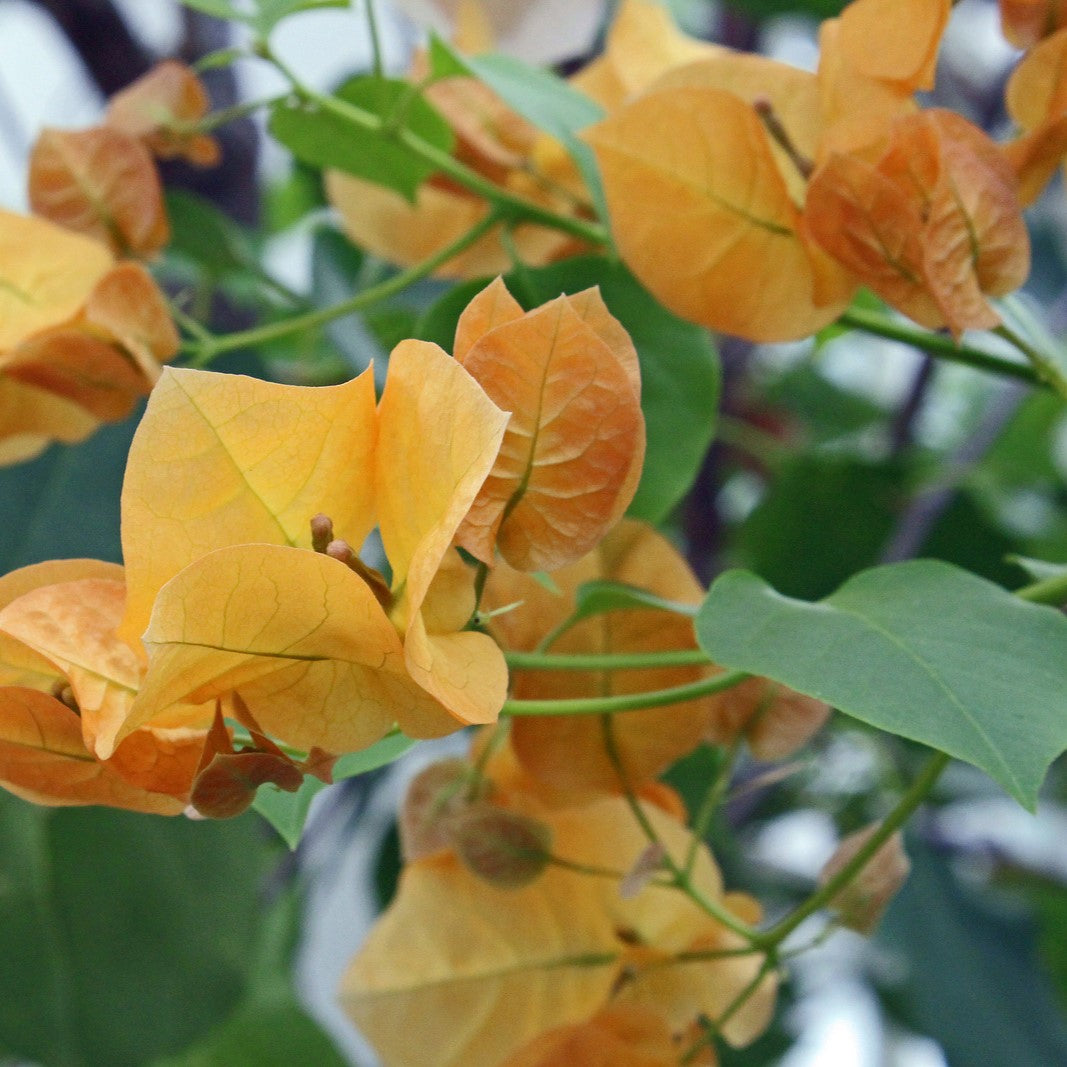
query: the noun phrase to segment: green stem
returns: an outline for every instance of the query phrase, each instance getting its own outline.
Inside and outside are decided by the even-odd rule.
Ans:
[[[468,190],[483,197],[496,207],[497,217],[510,221],[534,222],[572,235],[594,244],[605,245],[610,241],[607,229],[599,223],[574,216],[564,215],[539,206],[499,186],[406,127],[391,129],[387,120],[337,97],[320,94],[304,84],[288,66],[268,51],[263,57],[269,59],[289,81],[298,96],[351,125],[375,135],[395,141],[436,170],[448,176]]]
[[[238,349],[253,347],[299,331],[320,326],[396,295],[415,282],[431,274],[439,267],[472,245],[499,222],[498,216],[492,211],[466,233],[424,261],[387,279],[375,286],[368,288],[337,304],[289,317],[283,320],[220,336],[206,335],[185,346],[194,366],[202,366],[224,353]]]
[[[1031,602],[1049,605],[1055,607],[1060,607],[1067,604],[1067,572],[1030,584],[1015,591],[1014,595]]]
[[[1045,384],[1042,378],[1032,367],[1005,359],[969,345],[958,344],[950,337],[888,319],[876,313],[854,308],[843,313],[838,320],[839,324],[878,336],[908,344],[943,360],[960,363],[986,372],[1017,379],[1036,385]]]
[[[209,133],[222,126],[250,115],[260,110],[271,106],[284,98],[284,96],[270,96],[210,112],[196,122],[174,124],[175,132],[182,133],[194,132],[199,133]]]
[[[374,0],[364,0],[368,30],[372,51],[372,69],[375,77],[381,79],[384,75],[383,53],[374,4]]]
[[[1001,324],[993,332],[1011,343],[1026,357],[1039,379],[1067,400],[1067,377],[1056,363],[1005,324]]]
[[[745,681],[750,675],[741,671],[728,671],[710,678],[662,690],[614,696],[552,700],[506,700],[500,714],[514,716],[533,715],[562,716],[621,713],[681,703],[718,693]]]
[[[830,904],[839,893],[852,882],[885,843],[909,818],[931,790],[952,758],[943,752],[934,752],[923,770],[877,829],[849,861],[831,878],[800,906],[773,927],[757,935],[756,945],[771,951],[810,916]]]
[[[715,813],[721,803],[726,790],[732,778],[733,770],[740,751],[743,734],[739,733],[737,737],[724,754],[722,764],[706,792],[691,828],[692,837],[685,858],[683,869],[687,877],[691,876],[694,867],[700,844],[707,836]]]
[[[535,652],[504,652],[505,660],[510,668],[520,670],[572,670],[576,671],[597,670],[655,669],[694,666],[706,666],[713,661],[701,649],[683,649],[659,652],[604,654],[555,654]]]
[[[701,1050],[712,1044],[717,1036],[721,1036],[723,1027],[751,997],[763,982],[769,972],[777,966],[777,961],[773,954],[769,954],[764,960],[753,978],[715,1020],[708,1020],[709,1031],[695,1042],[685,1053],[678,1062],[683,1065],[694,1063]]]
[[[601,720],[605,749],[616,773],[626,801],[636,821],[652,845],[659,846],[662,852],[662,865],[671,875],[671,884],[682,892],[708,915],[739,936],[751,946],[757,943],[759,934],[717,902],[706,897],[696,889],[689,874],[679,866],[665,846],[635,793],[619,751],[612,716],[604,713]]]

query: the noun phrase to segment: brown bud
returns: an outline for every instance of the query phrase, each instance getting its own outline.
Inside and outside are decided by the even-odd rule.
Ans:
[[[313,551],[323,554],[327,552],[327,548],[334,539],[333,524],[331,518],[323,513],[318,513],[310,521],[310,526]]]
[[[635,898],[648,885],[651,880],[662,868],[663,861],[666,855],[666,849],[659,841],[649,844],[639,855],[631,868],[619,884],[619,895],[623,900]]]
[[[498,888],[513,889],[527,885],[541,875],[551,859],[551,832],[548,826],[527,816],[483,803],[472,805],[449,821],[448,828],[455,851],[464,864],[476,875]]]
[[[457,757],[430,764],[411,781],[400,812],[399,825],[402,853],[407,862],[450,848],[453,843],[448,831],[449,820],[464,809],[471,801],[484,798],[489,784],[473,777],[471,765],[463,758]]]
[[[857,875],[834,899],[831,905],[838,915],[842,925],[864,934],[870,934],[876,927],[889,903],[905,882],[910,870],[910,863],[903,849],[902,834],[898,831],[888,838]],[[880,824],[873,824],[844,838],[821,872],[819,882],[824,885],[849,862],[878,829]]]

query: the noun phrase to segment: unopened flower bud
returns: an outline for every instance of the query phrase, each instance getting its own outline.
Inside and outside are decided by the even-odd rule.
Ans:
[[[498,888],[513,889],[527,885],[540,876],[551,859],[551,832],[548,826],[524,815],[484,803],[470,806],[448,824],[453,847],[461,860],[473,873]]]
[[[329,545],[334,539],[333,523],[329,516],[319,512],[310,521],[312,544],[314,551],[325,554]]]
[[[910,871],[910,863],[903,849],[902,834],[898,831],[888,838],[857,875],[834,899],[831,906],[837,912],[842,925],[864,934],[870,934],[877,926],[889,903],[905,882]],[[825,884],[848,863],[878,829],[879,824],[874,824],[844,838],[821,872],[819,884]]]

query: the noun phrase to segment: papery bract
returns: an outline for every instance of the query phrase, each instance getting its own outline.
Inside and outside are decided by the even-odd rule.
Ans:
[[[101,422],[124,418],[159,375],[159,364],[176,354],[179,340],[157,286],[144,269],[133,263],[114,264],[107,247],[41,219],[0,212],[0,464],[26,459],[40,451],[51,439],[71,443],[84,439]]]
[[[644,424],[640,406],[640,381],[636,353],[628,337],[594,292],[561,298],[514,318],[514,309],[492,287],[472,302],[472,313],[491,329],[476,340],[473,323],[460,321],[456,357],[501,408],[512,412],[498,458],[457,535],[460,544],[483,562],[492,563],[494,545],[511,565],[523,570],[553,570],[585,554],[618,519],[634,495],[644,453]],[[484,314],[477,307],[483,300],[491,306]]]
[[[34,565],[0,578],[0,779],[6,788],[38,803],[63,805],[95,803],[173,815],[184,809],[204,738],[201,731],[137,731],[105,762],[92,752],[98,729],[122,718],[132,701],[139,675],[137,656],[114,635],[123,596],[121,567],[92,560],[70,560]]]
[[[888,838],[874,854],[858,874],[832,901],[831,905],[843,926],[869,935],[875,930],[891,900],[905,883],[910,872],[910,863],[904,850],[902,834],[898,831]],[[879,829],[880,824],[874,824],[843,838],[819,874],[820,885],[825,885],[849,863]]]
[[[1067,25],[1067,10],[1059,0],[999,0],[1002,29],[1005,37],[1018,48],[1028,48]]]
[[[699,604],[704,592],[683,559],[664,537],[642,523],[625,520],[587,557],[553,574],[560,596],[545,589],[534,578],[498,565],[486,585],[486,607],[499,608],[517,602],[521,605],[492,619],[493,631],[506,649],[531,651],[574,611],[574,593],[583,582],[606,579],[646,588],[660,596],[683,603]],[[598,716],[522,716],[512,720],[511,743],[522,765],[539,780],[564,790],[620,792],[623,784],[606,748],[603,724]],[[712,722],[713,701],[705,699],[614,716],[612,724],[618,754],[630,786],[637,786],[655,776],[699,743]],[[552,642],[551,651],[562,653],[617,653],[694,648],[696,643],[690,618],[654,610],[626,610],[595,616],[572,627]],[[649,691],[694,682],[707,673],[700,667],[606,672],[523,670],[513,672],[513,695],[519,699],[564,699]]]
[[[931,110],[897,120],[887,146],[875,164],[853,155],[832,154],[813,176],[808,193],[805,218],[816,239],[884,299],[927,327],[947,324],[957,337],[964,329],[993,327],[1000,321],[985,295],[1002,295],[1021,285],[1029,270],[1029,240],[1016,193],[1016,181],[1002,155],[982,132],[951,111]]]
[[[858,72],[869,78],[902,83],[909,92],[933,87],[938,48],[951,11],[951,0],[854,0],[843,9],[840,21],[841,47]]]
[[[673,956],[715,941],[724,948],[738,943],[689,899],[669,889],[649,886],[632,900],[623,900],[610,880],[550,864],[535,881],[516,890],[497,889],[471,874],[448,853],[411,863],[402,874],[396,897],[349,968],[342,987],[342,1003],[391,1067],[420,1063],[431,1046],[441,1067],[494,1067],[549,1030],[581,1024],[621,1002],[623,1014],[662,1013],[674,1033],[695,1020],[695,1011],[705,1011],[714,1019],[758,974],[758,957],[719,958],[684,965]],[[493,801],[503,809],[541,820],[552,829],[553,855],[571,863],[609,869],[635,857],[648,842],[622,797],[576,807],[551,807],[515,773],[514,759],[506,750],[490,758],[485,771],[494,786]],[[775,993],[772,977],[755,991],[745,1010],[722,1024],[729,1041],[747,1043],[767,1024]],[[673,855],[680,859],[691,840],[683,825],[648,804],[643,811]],[[699,848],[692,876],[707,897],[722,899],[721,878],[707,850]],[[748,898],[726,898],[726,903],[751,917],[759,911]]]
[[[213,138],[189,129],[209,111],[210,101],[203,84],[191,68],[177,60],[170,59],[160,63],[110,99],[105,120],[108,126],[138,139],[155,155],[163,159],[182,157],[195,165],[210,166],[219,162],[219,145]]]
[[[116,255],[151,256],[169,240],[169,228],[163,204],[161,184],[154,164],[146,148],[135,138],[116,129],[102,126],[80,131],[45,130],[40,135],[30,156],[29,197],[33,211],[67,228],[91,236],[109,246]]]
[[[138,635],[148,620],[149,672],[133,710],[115,739],[142,724],[183,724],[182,703],[241,698],[262,730],[298,747],[340,752],[367,747],[397,723],[411,736],[438,736],[466,723],[495,720],[506,693],[506,669],[499,651],[487,635],[463,630],[473,610],[473,575],[449,549],[453,535],[494,461],[506,419],[466,372],[437,347],[412,340],[395,348],[381,405],[376,409],[371,372],[343,386],[312,390],[199,372],[172,372],[156,389],[131,451],[123,497],[123,532],[131,593],[123,632]],[[392,571],[392,589],[383,605],[378,590],[341,560],[312,551],[311,518],[324,513],[339,544],[358,545],[377,521]]]
[[[636,275],[670,309],[692,321],[757,340],[784,340],[808,335],[836,318],[847,302],[836,293],[831,301],[820,279],[823,269],[812,261],[824,253],[811,249],[801,222],[800,212],[780,171],[763,124],[753,108],[734,93],[712,88],[690,86],[647,93],[586,132],[602,167],[612,226],[621,254]]]

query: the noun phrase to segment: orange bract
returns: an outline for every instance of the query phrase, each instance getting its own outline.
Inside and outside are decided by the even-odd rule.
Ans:
[[[516,889],[500,889],[469,871],[448,851],[410,863],[402,874],[396,897],[354,960],[343,982],[342,1003],[391,1067],[421,1064],[429,1047],[440,1067],[561,1064],[559,1048],[587,1049],[598,1029],[624,1053],[653,1050],[660,1055],[704,1012],[714,1020],[758,973],[758,956],[711,959],[683,964],[675,954],[737,946],[739,939],[710,920],[692,901],[664,887],[647,886],[629,900],[621,897],[615,880],[550,863],[534,880]],[[505,748],[490,758],[485,768],[489,805],[550,827],[553,857],[606,871],[632,863],[648,843],[623,798],[612,797],[579,806],[557,806],[515,772],[513,756]],[[766,1026],[774,998],[774,980],[768,977],[743,1010],[722,1024],[727,1041],[748,1043]],[[721,877],[706,849],[698,847],[693,874],[698,890],[746,919],[758,919],[758,909],[749,898],[723,896]],[[679,860],[690,845],[690,835],[680,823],[651,805],[642,809],[671,854]],[[634,1065],[665,1061],[634,1059]]]
[[[1067,25],[1067,10],[1060,0],[999,0],[1002,29],[1006,38],[1018,48],[1028,48]]]
[[[376,408],[371,372],[345,385],[314,390],[193,371],[170,372],[156,388],[131,450],[123,496],[123,537],[131,592],[122,631],[133,641],[143,630],[150,654],[148,673],[126,721],[102,745],[103,750],[143,724],[174,727],[190,723],[188,703],[239,700],[262,730],[298,747],[340,752],[367,747],[397,723],[411,736],[426,737],[495,719],[506,694],[506,670],[499,650],[487,635],[464,629],[474,607],[473,574],[450,549],[453,536],[495,459],[507,419],[463,369],[434,345],[408,340],[394,349],[382,403]],[[377,523],[392,571],[392,589],[344,561]],[[311,519],[324,516],[339,554],[312,553]]]
[[[133,263],[114,264],[110,251],[97,242],[65,230],[45,220],[0,212],[0,464],[15,462],[36,454],[51,440],[75,442],[89,435],[100,422],[124,418],[159,375],[158,363],[175,355],[179,341],[158,288],[144,269]]]
[[[457,535],[460,544],[483,562],[492,563],[494,544],[509,564],[523,570],[553,570],[586,553],[618,518],[632,499],[643,458],[644,438],[636,354],[628,337],[595,293],[561,298],[516,318],[513,309],[492,287],[472,303],[471,318],[461,323],[456,337],[463,352],[456,357],[499,407],[512,413],[499,456]],[[481,327],[492,327],[475,340]]]
[[[190,67],[176,60],[166,60],[110,98],[106,116],[107,126],[139,139],[155,155],[163,159],[183,157],[193,164],[204,166],[214,165],[219,159],[219,147],[215,139],[189,129],[208,112],[210,102],[203,84]]]
[[[853,156],[834,154],[814,173],[808,193],[806,218],[815,238],[883,298],[925,326],[947,325],[957,337],[964,329],[993,327],[1001,321],[984,296],[1001,295],[1021,285],[1029,270],[1029,241],[1016,193],[1016,181],[1002,155],[983,133],[953,112],[931,110],[897,120],[886,148],[875,164]]]
[[[615,238],[626,262],[659,299],[682,316],[720,330],[760,340],[782,340],[807,336],[836,318],[848,301],[835,293],[830,302],[817,280],[826,270],[812,261],[825,258],[821,250],[810,248],[795,205],[756,111],[738,96],[721,89],[687,86],[650,92],[587,132],[602,167]]]
[[[619,525],[590,555],[552,575],[562,595],[551,594],[532,578],[502,566],[495,568],[486,586],[486,607],[495,608],[520,602],[520,606],[493,619],[493,630],[506,649],[531,651],[574,611],[574,593],[583,582],[606,579],[641,587],[669,600],[698,605],[704,592],[683,559],[664,537],[645,525],[628,519]],[[620,792],[623,784],[605,746],[604,727],[599,717],[574,716],[556,717],[516,717],[511,726],[512,744],[522,765],[539,780],[563,790]],[[613,720],[615,743],[629,783],[635,787],[649,780],[699,743],[712,722],[713,701],[706,699],[667,707],[617,715]],[[697,647],[690,618],[654,610],[626,610],[595,616],[567,630],[550,647],[554,653],[587,653],[667,650]],[[707,674],[699,666],[667,669],[608,672],[555,671],[516,671],[513,675],[513,696],[522,699],[555,699],[641,692],[689,683]]]
[[[105,761],[93,754],[98,733],[123,718],[132,701],[139,679],[138,658],[114,634],[123,594],[121,567],[89,560],[70,560],[24,568],[0,579],[0,780],[8,789],[41,804],[101,804],[173,815],[185,808],[203,742],[203,731],[137,731]]]
[[[71,230],[89,235],[109,246],[116,255],[151,256],[169,240],[169,232],[159,178],[149,153],[136,138],[110,127],[97,127],[81,131],[44,130],[37,140],[30,158],[29,197],[33,211]]]
[[[937,54],[951,8],[951,0],[855,0],[844,8],[840,21],[841,47],[858,72],[871,79],[901,83],[908,92],[933,88]]]

